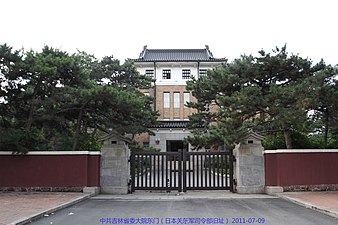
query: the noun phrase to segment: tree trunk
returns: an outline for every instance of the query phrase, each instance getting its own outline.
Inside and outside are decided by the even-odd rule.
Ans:
[[[329,127],[329,114],[327,108],[324,112],[324,118],[325,116],[324,123],[324,147],[327,148],[328,133]]]
[[[282,122],[282,127],[285,141],[287,149],[291,149],[293,148],[292,143],[291,135],[289,127],[287,126],[285,122]]]
[[[34,90],[31,100],[29,111],[26,127],[27,131],[28,130],[31,128],[33,121],[33,116],[35,109],[35,101],[38,91],[39,87],[40,89],[41,82],[39,79],[38,81],[34,89]]]
[[[94,138],[97,132],[97,128],[96,126],[91,134],[91,137]]]
[[[83,105],[80,110],[78,115],[76,129],[74,136],[73,144],[72,149],[74,152],[77,149],[79,140],[80,133],[82,120],[83,113],[84,109],[84,105]]]
[[[29,113],[27,121],[26,128],[28,131],[31,127],[33,122],[33,114],[35,109],[33,101],[30,105]]]

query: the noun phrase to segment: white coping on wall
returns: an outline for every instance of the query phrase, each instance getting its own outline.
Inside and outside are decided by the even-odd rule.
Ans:
[[[338,152],[338,149],[279,149],[275,150],[264,150],[264,154],[268,154],[283,153],[323,153]]]
[[[101,152],[99,151],[31,151],[24,155],[101,155]],[[14,154],[10,151],[0,151],[0,155],[21,155],[19,154]]]

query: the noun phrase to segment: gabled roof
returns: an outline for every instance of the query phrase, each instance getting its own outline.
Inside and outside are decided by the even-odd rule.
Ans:
[[[254,139],[262,141],[264,138],[265,137],[255,132],[251,129],[249,129],[245,135],[245,136],[242,137],[242,139],[254,138]]]
[[[207,44],[204,49],[147,49],[147,46],[145,46],[138,59],[132,59],[132,61],[137,62],[177,62],[182,61],[186,62],[191,61],[197,61],[206,62],[210,61],[221,62],[226,62],[226,58],[214,58],[211,51],[210,52],[209,48]]]
[[[115,138],[114,137],[119,139],[128,143],[131,143],[132,141],[132,139],[128,137],[126,136],[128,135],[124,135],[124,136],[118,133],[117,131],[113,130],[111,131],[109,132],[111,133],[105,134],[97,139],[99,140],[97,141],[104,141],[111,138]]]

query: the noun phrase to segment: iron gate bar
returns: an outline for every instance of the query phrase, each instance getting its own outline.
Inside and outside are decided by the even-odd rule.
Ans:
[[[224,161],[224,157],[225,159],[226,157],[222,155],[221,158],[221,163],[223,166]],[[221,186],[223,186],[224,184],[224,179],[221,179]],[[221,170],[221,176],[224,177],[224,170]],[[225,179],[225,185],[226,187],[227,185],[227,179]],[[227,166],[225,163],[225,171],[227,171]],[[225,176],[227,176],[226,174]]]
[[[233,192],[233,150],[230,150],[229,158],[230,160],[229,159],[230,163],[229,163],[230,165],[230,191]]]
[[[168,162],[170,161],[166,160],[166,170],[165,168],[166,173],[165,182],[164,180],[165,183],[165,187],[166,185],[168,189],[169,188],[168,183],[169,185],[168,178]],[[169,189],[166,190],[169,191]]]
[[[142,158],[139,160],[141,166],[140,167],[140,171],[143,176],[144,167],[143,169],[143,159],[144,155],[139,156]],[[141,176],[139,176],[141,180],[141,186],[143,186],[143,180]]]
[[[155,170],[156,162],[156,155],[152,155],[148,156],[150,157],[150,164],[149,168],[150,172],[148,172],[149,176],[149,185],[150,187],[154,186],[154,187],[156,186],[155,181],[156,183],[156,168]],[[154,167],[154,171],[153,169]]]
[[[229,164],[226,164],[226,172],[230,170]],[[228,180],[229,181],[228,179],[224,180],[226,181],[226,186],[230,185],[229,184]],[[227,160],[228,160],[228,159],[227,158]],[[229,160],[230,160],[230,159],[229,158]],[[230,161],[229,162],[230,164]]]
[[[183,168],[186,169],[186,165],[185,154],[186,151],[179,150],[178,153],[179,151],[179,157],[178,155],[179,159],[177,164],[175,161],[175,166],[176,164],[179,168],[177,169],[179,170],[178,174],[178,178],[179,192],[183,192],[181,191],[184,190],[184,186],[186,183],[186,173],[184,173],[183,180],[183,188],[182,185],[182,178],[181,180],[182,174],[182,170],[181,163],[183,160]]]
[[[218,168],[217,175],[218,173],[217,180],[218,187],[222,186],[220,184],[220,177],[219,175],[220,173],[222,178],[222,173],[223,169],[220,170],[220,172]],[[219,166],[220,165],[220,161],[218,160],[220,160],[220,156],[218,154],[217,159],[217,165]]]
[[[156,177],[157,179],[156,175],[157,177],[156,170],[156,164],[159,163],[155,160],[157,160],[157,156],[156,158],[157,155],[153,155],[151,156],[153,159],[153,166],[149,168],[153,169],[152,178],[153,179],[151,183],[152,185],[149,186],[154,187],[158,186],[158,183],[156,186],[156,179],[157,181]]]
[[[131,172],[130,170],[131,174],[131,192],[134,192],[135,190],[135,156],[136,155],[132,154],[130,156],[130,166]]]
[[[165,180],[164,175],[164,157],[160,157],[162,158],[161,164],[162,168],[161,166],[162,178],[162,187],[164,187],[164,178]]]
[[[204,155],[204,163],[202,164],[204,164],[205,178],[205,186],[203,187],[207,187],[208,185],[208,170],[206,170],[205,162],[207,157],[208,156]]]
[[[174,185],[178,184],[177,183],[177,179],[176,172],[178,171],[177,168],[177,164],[175,160],[173,162],[172,160],[173,168],[174,168],[172,174],[171,175],[174,179]]]
[[[146,155],[145,158],[145,174],[147,178],[149,174],[147,166],[148,166],[148,155]],[[148,186],[148,179],[144,179],[145,183],[145,186]]]
[[[208,178],[207,181],[208,181],[206,187],[210,187],[211,181],[211,172],[210,163],[208,163],[207,169],[208,169],[207,171],[206,169]],[[210,158],[211,156],[210,155],[206,155],[205,158],[209,160],[207,161],[210,162]]]
[[[208,155],[209,169],[208,167],[209,175],[209,187],[211,187],[211,179],[212,173],[211,175],[212,168],[211,159],[211,155]]]
[[[192,184],[194,187],[195,183],[195,160],[193,157],[192,162],[192,178],[193,176]]]
[[[160,158],[157,154],[157,185],[160,186],[161,185],[160,182],[159,178],[160,176]]]
[[[202,181],[197,183],[201,183],[201,186],[203,186],[203,171],[201,168],[201,172],[200,169],[201,167],[202,169],[202,165],[199,165],[197,168],[197,170],[198,172],[199,170],[201,175],[202,176],[198,177],[198,179],[201,178],[201,180],[199,181]],[[198,163],[201,158],[202,161],[202,156],[198,155],[197,155],[196,159],[197,157],[197,163],[199,164],[201,163]],[[199,184],[196,185],[199,186]]]
[[[179,152],[181,153],[183,153],[179,155],[182,156],[183,166],[183,186],[184,187],[179,191],[182,191],[182,189],[183,189],[183,193],[184,192],[186,192],[186,173],[187,175],[186,170],[186,160],[187,154],[185,153],[188,153],[184,150],[181,152],[181,149]],[[182,177],[182,170],[181,173],[179,176],[179,178]],[[189,183],[190,181],[190,171],[189,173]],[[182,179],[178,179],[181,181]],[[180,187],[182,187],[181,185]]]

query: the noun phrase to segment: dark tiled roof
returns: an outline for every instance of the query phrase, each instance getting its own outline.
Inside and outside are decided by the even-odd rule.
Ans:
[[[149,127],[152,128],[187,128],[187,126],[189,122],[190,121],[158,121],[157,124],[155,124]]]
[[[163,62],[192,61],[201,61],[205,62],[206,61],[225,62],[227,60],[224,58],[213,58],[213,56],[207,45],[205,49],[147,49],[147,46],[145,46],[138,59],[132,59],[132,61],[137,62]]]

